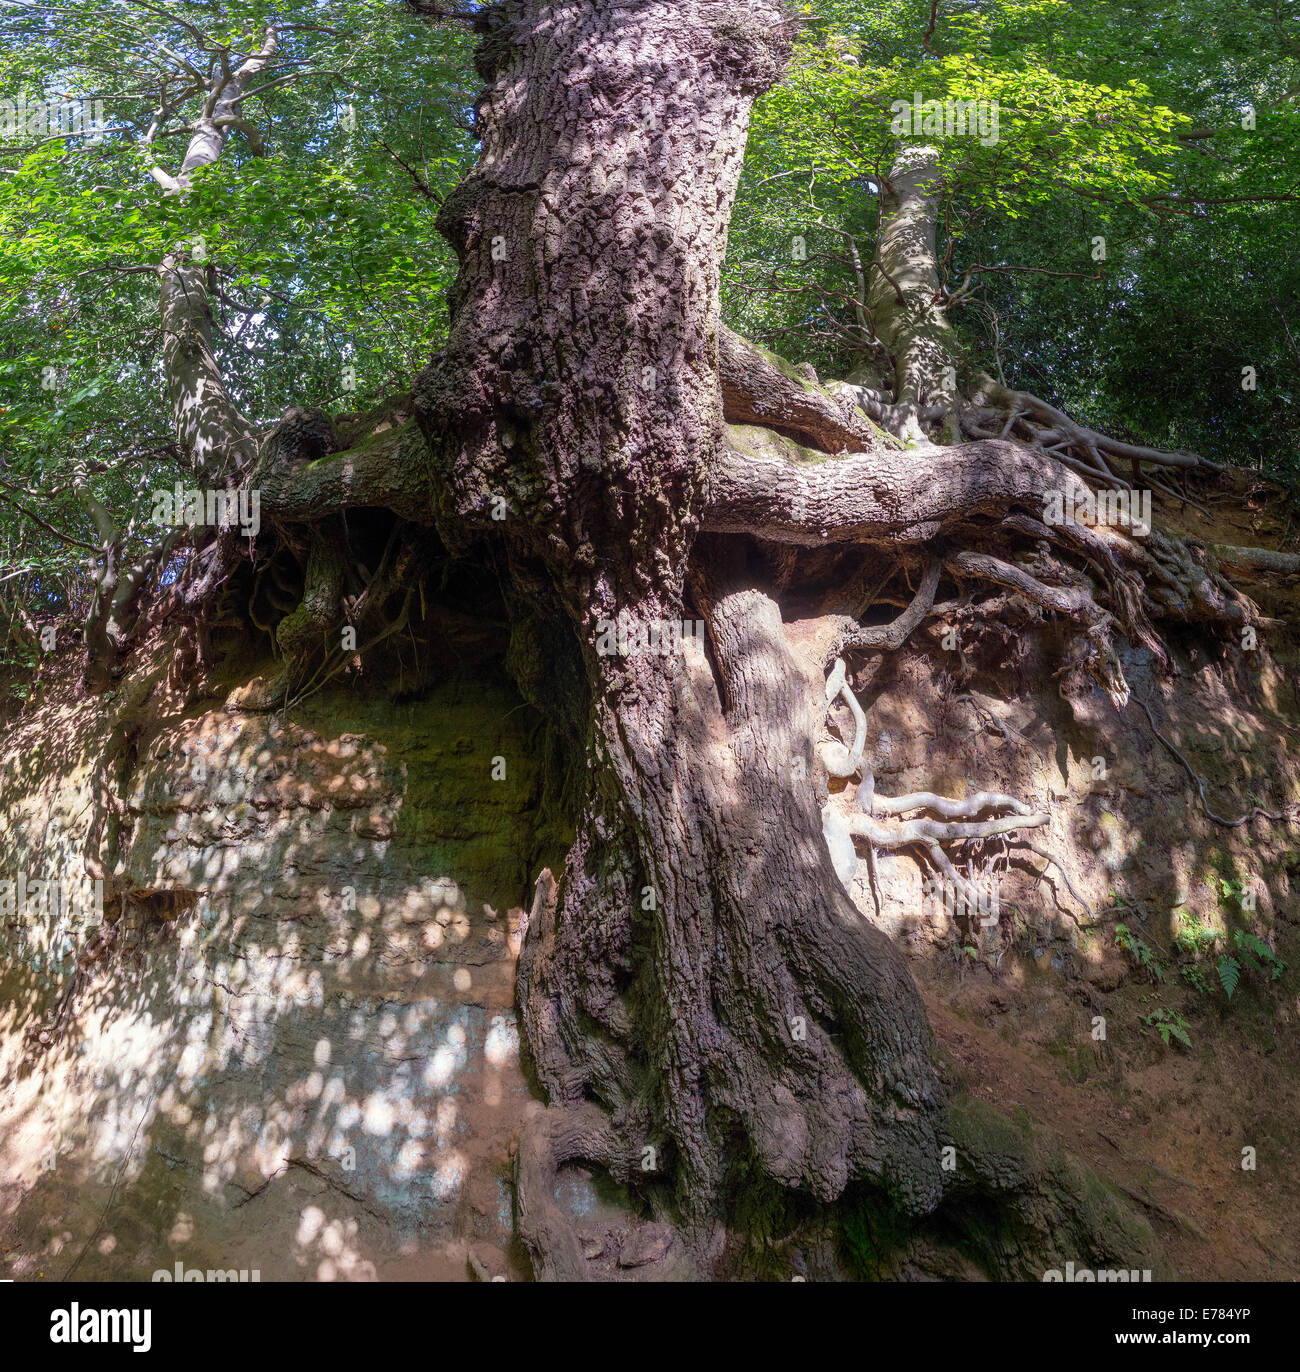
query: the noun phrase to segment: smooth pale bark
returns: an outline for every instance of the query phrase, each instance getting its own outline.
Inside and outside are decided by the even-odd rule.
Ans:
[[[211,485],[228,485],[248,470],[254,455],[253,429],[231,398],[212,349],[213,324],[205,246],[193,242],[177,244],[159,266],[163,364],[180,454],[195,479]],[[103,691],[118,677],[118,659],[134,628],[133,603],[146,578],[163,563],[180,535],[171,534],[134,567],[122,569],[120,544],[125,533],[88,490],[81,495],[100,539],[103,561],[83,636],[88,650],[84,677],[89,688]],[[185,195],[192,187],[195,172],[219,159],[230,127],[240,128],[259,149],[260,135],[242,116],[241,100],[274,60],[277,48],[275,29],[267,29],[261,48],[228,74],[215,64],[201,112],[175,177],[153,163],[148,170],[167,195]],[[234,559],[234,534],[228,531],[220,535],[222,557],[215,558],[187,603],[197,604],[219,580]],[[142,143],[147,156],[170,110],[164,101]]]
[[[231,398],[212,350],[213,315],[209,297],[206,253],[200,244],[179,244],[164,260],[160,269],[163,356],[178,443],[196,475],[215,480],[232,454],[238,467],[246,467],[252,456],[251,427]],[[173,177],[155,165],[149,170],[167,194],[184,194],[191,188],[195,172],[219,160],[230,128],[239,128],[260,148],[258,132],[242,117],[241,100],[275,59],[277,43],[274,29],[268,29],[261,48],[226,77],[216,71],[178,173]]]
[[[1142,464],[1177,468],[1216,467],[1197,455],[1124,442],[1086,427],[1033,394],[1013,390],[983,373],[968,379],[965,391],[960,390],[958,345],[947,312],[969,294],[971,271],[958,289],[946,293],[939,274],[938,225],[945,190],[936,149],[909,145],[897,150],[887,180],[881,187],[880,227],[866,295],[876,339],[893,364],[888,386],[878,389],[879,357],[864,357],[850,377],[851,390],[866,413],[900,437],[918,442],[933,434],[949,445],[966,439],[1009,438],[1028,441],[1077,473],[1125,490],[1142,484]],[[1168,488],[1147,476],[1149,484],[1170,494]]]
[[[921,437],[921,412],[936,407],[948,411],[956,397],[956,344],[944,310],[937,303],[940,285],[936,249],[937,217],[942,188],[935,149],[907,146],[899,151],[889,171],[888,184],[881,187],[881,222],[876,251],[868,285],[868,304],[877,334],[894,359],[894,402],[902,411],[900,430],[910,437]]]

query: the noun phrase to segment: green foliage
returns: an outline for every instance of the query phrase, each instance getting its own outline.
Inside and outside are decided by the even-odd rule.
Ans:
[[[1241,966],[1240,961],[1224,953],[1217,961],[1217,970],[1219,979],[1227,998],[1231,1000],[1239,981]]]
[[[1209,959],[1226,998],[1230,1003],[1239,987],[1243,972],[1248,970],[1272,983],[1286,971],[1286,965],[1257,934],[1242,928],[1233,930],[1231,936],[1232,951],[1213,956],[1224,936],[1192,912],[1180,912],[1174,944],[1179,961],[1175,969],[1179,978],[1195,993],[1209,996],[1211,987],[1206,968]],[[1131,955],[1136,965],[1144,970],[1153,983],[1164,982],[1167,969],[1148,943],[1133,933],[1125,923],[1115,925],[1115,944]],[[1239,904],[1248,884],[1226,868],[1215,877],[1216,887],[1224,898]],[[1169,1034],[1184,1038],[1167,1018],[1172,1012],[1160,1009],[1154,1017],[1145,1017],[1143,1022],[1158,1029],[1167,1044]],[[1186,1023],[1175,1016],[1180,1025]]]
[[[1163,1042],[1167,1047],[1173,1038],[1190,1048],[1192,1043],[1188,1030],[1188,1021],[1178,1012],[1163,1006],[1159,1006],[1151,1013],[1141,1017],[1144,1025],[1155,1030]]]
[[[1192,957],[1200,957],[1212,949],[1218,941],[1220,936],[1217,931],[1205,925],[1200,916],[1190,912],[1181,912],[1179,918],[1179,927],[1174,936],[1174,945],[1182,952]]]
[[[1152,947],[1134,933],[1123,923],[1115,925],[1115,939],[1118,946],[1132,956],[1136,964],[1146,972],[1153,983],[1163,982],[1165,978],[1165,967],[1156,957]]]
[[[1258,935],[1241,927],[1231,932],[1232,951],[1213,956],[1224,935],[1206,925],[1200,917],[1186,910],[1179,915],[1179,926],[1174,936],[1177,963],[1174,970],[1185,985],[1197,995],[1210,996],[1212,987],[1206,969],[1211,966],[1227,1001],[1231,1003],[1247,970],[1273,983],[1286,971],[1286,965]],[[1164,981],[1167,969],[1149,945],[1122,923],[1115,925],[1115,944],[1132,956],[1136,965],[1144,969],[1153,983]],[[1157,1031],[1167,1046],[1171,1036],[1190,1046],[1186,1020],[1180,1014],[1162,1006],[1141,1019],[1143,1024]],[[1247,885],[1227,868],[1215,878],[1217,888],[1224,897],[1239,903]]]
[[[841,0],[809,3],[790,76],[755,109],[724,281],[724,306],[735,327],[814,362],[822,374],[846,375],[862,351],[864,332],[854,316],[854,253],[868,265],[875,244],[880,184],[902,139],[890,130],[891,103],[913,97],[998,102],[999,141],[946,136],[937,140],[945,193],[939,248],[946,288],[955,290],[974,267],[976,288],[964,309],[949,311],[970,363],[1040,395],[1103,431],[1261,469],[1284,479],[1300,473],[1300,227],[1292,168],[1300,159],[1300,107],[1290,94],[1300,25],[1245,0],[1099,1],[1001,0],[975,6],[896,0],[868,7]],[[1257,390],[1242,390],[1242,366],[1256,368]],[[1097,237],[1107,240],[1104,261],[1093,258]]]
[[[87,559],[97,541],[75,495],[84,485],[132,531],[124,552],[135,556],[157,535],[147,524],[150,491],[171,486],[180,474],[160,350],[158,265],[177,242],[204,241],[214,308],[213,351],[235,402],[255,426],[267,427],[292,404],[352,411],[405,388],[446,336],[445,296],[455,273],[454,256],[435,229],[438,204],[474,162],[468,113],[479,81],[470,64],[474,37],[463,25],[432,24],[377,0],[330,0],[283,14],[276,65],[241,110],[262,141],[261,155],[243,131],[231,130],[219,162],[198,172],[190,195],[169,197],[149,175],[150,162],[175,173],[185,150],[185,129],[149,148],[145,142],[165,72],[173,95],[185,88],[185,62],[206,74],[218,45],[231,44],[235,60],[259,46],[267,12],[262,5],[194,0],[106,7],[74,0],[54,10],[0,9],[0,98],[34,102],[56,91],[100,101],[108,131],[97,139],[77,134],[0,138],[0,626],[21,605],[37,622],[82,620],[88,604]],[[180,100],[176,122],[196,119],[201,99],[194,93]],[[0,649],[0,667],[22,668],[11,637]]]
[[[1241,907],[1248,888],[1247,883],[1241,878],[1234,875],[1218,875],[1213,879],[1221,899],[1224,903]]]
[[[1252,970],[1262,975],[1266,975],[1269,981],[1276,981],[1286,970],[1286,964],[1255,934],[1247,930],[1239,929],[1233,931],[1233,942],[1238,955],[1244,964]]]
[[[1209,982],[1203,969],[1197,965],[1192,963],[1181,965],[1178,969],[1178,973],[1191,989],[1201,994],[1209,994]]]

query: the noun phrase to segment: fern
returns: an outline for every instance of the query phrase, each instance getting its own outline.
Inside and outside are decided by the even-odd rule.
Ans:
[[[1165,1045],[1169,1045],[1171,1038],[1175,1038],[1189,1048],[1193,1045],[1187,1030],[1188,1022],[1180,1013],[1159,1005],[1150,1015],[1142,1016],[1142,1022],[1149,1027],[1154,1028]]]
[[[1153,983],[1164,981],[1165,969],[1156,957],[1151,947],[1143,940],[1139,938],[1122,922],[1115,925],[1114,935],[1117,946],[1130,953],[1137,965],[1145,970]]]
[[[1239,981],[1241,970],[1241,964],[1237,959],[1225,953],[1219,959],[1217,965],[1218,976],[1228,999],[1231,1000]]]
[[[1180,926],[1174,937],[1175,946],[1182,952],[1195,958],[1210,952],[1220,936],[1217,931],[1206,926],[1198,915],[1190,912],[1185,912],[1179,915]]]
[[[1189,1048],[1193,1045],[1190,1037],[1182,1023],[1172,1023],[1166,1026],[1161,1026],[1161,1035],[1163,1040],[1167,1045],[1169,1041],[1169,1035],[1164,1032],[1164,1027],[1168,1028],[1169,1033],[1181,1041]]]
[[[1222,902],[1231,902],[1240,904],[1246,892],[1246,887],[1244,881],[1238,878],[1226,879],[1220,876],[1217,881]]]
[[[1205,974],[1199,966],[1193,965],[1185,965],[1179,968],[1179,973],[1191,988],[1201,994],[1209,993],[1209,986]]]
[[[1278,958],[1263,940],[1253,933],[1243,930],[1235,930],[1233,936],[1236,947],[1248,964],[1255,970],[1262,972],[1267,971],[1270,975],[1270,980],[1276,980],[1285,970],[1286,964]]]

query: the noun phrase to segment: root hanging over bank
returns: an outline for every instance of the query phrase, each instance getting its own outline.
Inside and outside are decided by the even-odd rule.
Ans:
[[[876,791],[874,770],[865,753],[866,717],[847,680],[845,661],[838,657],[825,686],[828,707],[841,698],[849,707],[855,729],[852,745],[824,743],[818,753],[828,776],[844,779],[858,777],[852,810],[847,819],[829,798],[822,808],[823,832],[841,883],[851,892],[858,864],[853,840],[864,841],[872,894],[878,915],[882,908],[875,868],[876,852],[923,848],[936,870],[948,880],[966,908],[979,909],[979,895],[974,886],[957,871],[944,848],[946,844],[980,842],[1049,823],[1047,812],[1035,812],[1013,797],[984,790],[958,800],[926,791],[885,798]],[[937,818],[918,816],[893,826],[880,822],[884,817],[900,817],[913,811],[926,811]],[[926,579],[931,600],[938,580],[933,563]]]

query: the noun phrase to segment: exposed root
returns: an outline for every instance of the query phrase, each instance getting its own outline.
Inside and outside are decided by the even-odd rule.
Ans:
[[[131,524],[120,528],[109,511],[87,487],[77,490],[78,499],[93,524],[100,541],[101,566],[96,570],[90,609],[83,628],[86,653],[84,680],[89,690],[101,692],[118,683],[123,670],[122,660],[138,624],[137,603],[146,584],[158,574],[185,531],[173,530],[132,564],[126,561],[126,543],[133,530]]]
[[[1183,470],[1200,467],[1221,470],[1220,466],[1189,452],[1169,451],[1121,441],[1072,420],[1068,415],[1032,394],[1010,389],[984,375],[969,405],[961,411],[962,432],[970,438],[1011,437],[1052,454],[1075,469],[1109,485],[1131,490],[1130,482],[1123,479],[1116,469],[1124,463],[1135,485],[1140,480],[1142,464]]]
[[[1284,575],[1300,575],[1300,555],[1254,547],[1243,547],[1213,543],[1208,549],[1218,563],[1249,573],[1276,573]]]
[[[933,607],[943,565],[939,559],[930,559],[920,586],[912,602],[895,620],[884,626],[864,627],[851,620],[842,621],[825,653],[825,662],[840,658],[841,654],[851,650],[876,649],[892,652],[898,650]],[[832,699],[843,683],[842,675],[834,693],[828,682],[828,700]],[[857,703],[849,691],[846,696],[853,708]],[[852,773],[834,773],[838,775],[848,775]]]
[[[941,556],[955,575],[995,583],[1047,611],[1076,621],[1083,630],[1061,674],[1066,694],[1092,676],[1120,706],[1128,692],[1110,636],[1115,627],[1152,652],[1164,668],[1170,661],[1152,621],[1157,617],[1234,628],[1251,623],[1254,609],[1220,574],[1201,545],[1152,530],[1143,539],[1109,527],[1091,527],[1069,519],[1050,526],[1041,520],[1045,493],[1059,493],[1068,509],[1093,497],[1083,480],[1050,456],[997,438],[952,448],[849,455],[820,462],[794,461],[778,453],[730,450],[715,467],[703,527],[720,532],[744,532],[778,546],[816,547],[844,541],[901,551],[928,544],[933,551],[946,534],[968,547]],[[864,628],[844,619],[832,653],[859,647],[894,649],[899,632],[935,611],[928,582],[905,620],[885,628]],[[1005,542],[1016,533],[1036,539],[1039,550],[1014,563],[968,544]],[[1055,554],[1067,551],[1091,570],[1091,579]]]
[[[1300,812],[1300,804],[1289,805],[1284,812],[1268,811],[1257,805],[1245,814],[1233,819],[1224,818],[1211,810],[1206,799],[1204,780],[1197,774],[1183,754],[1157,728],[1148,703],[1140,697],[1134,697],[1145,713],[1153,734],[1183,767],[1196,787],[1201,807],[1207,818],[1223,827],[1237,828],[1256,818],[1282,823],[1292,823]]]
[[[939,843],[981,840],[1047,824],[1050,817],[1044,812],[1032,812],[1015,799],[998,793],[984,792],[975,797],[980,802],[974,812],[981,813],[990,809],[1008,809],[1012,813],[988,819],[944,821],[922,818],[909,820],[894,828],[878,824],[871,815],[854,814],[848,822],[853,835],[868,838],[875,848],[893,851],[919,843],[931,850]],[[929,801],[945,806],[958,803],[923,794],[928,798],[920,801],[916,796],[896,798],[894,804],[903,808],[931,808]]]
[[[606,1111],[591,1102],[544,1107],[534,1102],[520,1134],[516,1158],[516,1230],[532,1261],[538,1281],[585,1281],[611,1274],[591,1264],[604,1256],[604,1245],[581,1233],[555,1202],[555,1190],[561,1166],[575,1161],[599,1166],[619,1178],[626,1178],[638,1159],[635,1152],[619,1135]],[[683,1270],[684,1254],[672,1225],[652,1222],[633,1226],[639,1239],[635,1261],[630,1253],[633,1245],[624,1240],[617,1263],[637,1279],[690,1279],[690,1269]]]
[[[1074,886],[1067,871],[1063,865],[1046,850],[1035,845],[1022,840],[1019,845],[1043,859],[1057,870],[1074,899],[1083,907],[1085,913],[1091,914],[1091,908]],[[1039,873],[1040,880],[1043,874]],[[1078,924],[1077,917],[1075,921]]]
[[[833,742],[822,744],[819,755],[829,775],[844,778],[860,772],[854,811],[844,818],[829,800],[823,810],[823,830],[838,874],[846,889],[851,888],[856,862],[851,839],[865,839],[873,897],[879,911],[880,899],[875,869],[875,852],[922,847],[968,908],[978,908],[979,895],[973,885],[957,871],[943,848],[944,844],[977,842],[1048,824],[1049,814],[1035,811],[1013,797],[985,790],[958,800],[928,792],[915,792],[893,798],[876,793],[873,768],[864,756],[865,717],[848,684],[843,660],[838,658],[827,682],[828,705],[838,696],[846,701],[855,718],[855,740],[851,748]],[[937,818],[918,816],[893,826],[879,823],[880,817],[894,818],[916,810],[928,811]]]
[[[815,376],[802,378],[792,365],[724,328],[719,343],[719,367],[723,390],[725,419],[736,424],[760,424],[826,452],[861,451],[880,445],[870,420],[894,437],[916,440],[933,433],[948,442],[989,439],[1012,440],[1049,455],[1079,475],[1117,489],[1130,490],[1145,481],[1181,501],[1197,503],[1142,472],[1143,466],[1186,472],[1193,469],[1222,470],[1221,466],[1190,452],[1166,450],[1120,440],[1082,424],[1038,396],[1010,388],[982,372],[964,398],[947,392],[895,397],[883,389],[848,381],[817,382]]]
[[[300,668],[308,657],[324,648],[326,635],[338,625],[344,574],[341,527],[312,528],[310,547],[305,570],[305,584],[301,602],[296,609],[281,621],[276,632],[277,644],[291,673]]]

